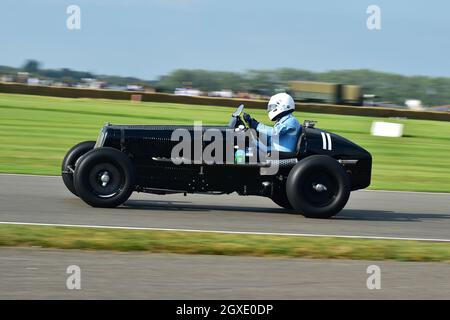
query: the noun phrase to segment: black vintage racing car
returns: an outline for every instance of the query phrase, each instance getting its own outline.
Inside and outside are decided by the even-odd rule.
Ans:
[[[372,159],[370,153],[361,147],[338,135],[314,127],[314,121],[304,121],[295,153],[286,153],[280,152],[276,158],[266,157],[255,162],[224,163],[206,163],[200,160],[177,164],[171,156],[172,149],[180,142],[172,139],[173,130],[183,129],[190,134],[192,139],[200,139],[195,134],[195,126],[153,125],[115,125],[107,124],[102,128],[97,140],[81,142],[69,150],[62,163],[62,179],[69,190],[91,206],[98,207],[116,207],[125,202],[134,191],[158,194],[187,193],[227,194],[235,192],[241,195],[257,195],[271,198],[275,203],[284,208],[311,218],[328,218],[340,212],[347,202],[351,191],[365,188],[370,185]],[[241,116],[244,107],[242,104],[231,117],[228,126],[205,126],[201,130],[214,129],[224,133],[228,130],[245,132],[247,128]],[[275,163],[278,169],[275,173],[267,173],[267,168]],[[235,147],[224,147],[224,155],[235,152]],[[198,141],[204,150],[211,141]]]

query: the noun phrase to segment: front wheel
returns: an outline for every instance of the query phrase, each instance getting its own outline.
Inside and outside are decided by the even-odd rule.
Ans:
[[[74,184],[76,192],[83,201],[94,207],[115,207],[120,205],[128,199],[134,190],[135,184],[135,176],[132,162],[128,156],[114,148],[103,147],[97,148],[87,153],[76,167],[74,175]]]
[[[350,193],[350,184],[348,176],[339,163],[334,159],[330,157],[322,155],[313,155],[302,160],[294,166],[289,174],[286,185],[289,202],[293,208],[309,218],[329,218],[341,211],[348,201]]]
[[[74,185],[73,176],[74,171],[76,163],[78,159],[88,152],[93,149],[95,145],[95,141],[84,141],[74,146],[68,151],[63,160],[61,170],[61,175],[64,183],[68,190],[74,194],[78,196],[76,193]]]

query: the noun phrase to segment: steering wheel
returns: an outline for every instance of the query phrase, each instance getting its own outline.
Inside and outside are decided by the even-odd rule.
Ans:
[[[242,115],[243,114],[244,106],[245,105],[241,104],[232,115],[232,120],[233,118],[235,119],[234,124],[234,128],[239,128],[240,125],[244,125],[245,129],[243,130],[248,130],[246,129],[250,128],[249,124],[245,121]]]
[[[250,132],[251,137],[256,141],[258,140],[258,137],[256,131],[252,129],[251,131],[251,127],[249,123],[244,119],[243,114],[244,105],[240,105],[237,110],[236,112],[239,111],[239,114],[235,113],[236,114],[237,114],[236,120],[237,119],[236,123],[236,127],[239,127],[239,123],[242,123],[244,126],[244,131],[250,130]]]

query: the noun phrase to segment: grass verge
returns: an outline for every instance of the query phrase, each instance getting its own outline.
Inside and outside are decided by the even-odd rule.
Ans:
[[[35,246],[47,248],[96,250],[131,251],[143,251],[157,253],[203,254],[245,256],[288,257],[327,259],[385,260],[436,262],[450,262],[450,243],[421,241],[356,239],[349,239],[326,237],[309,237],[256,235],[182,232],[173,231],[117,230],[112,229],[42,226],[0,225],[0,246],[17,246],[24,247]]]

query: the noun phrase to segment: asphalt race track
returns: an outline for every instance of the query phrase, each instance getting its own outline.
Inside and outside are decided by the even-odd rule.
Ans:
[[[284,211],[269,199],[260,197],[242,197],[235,195],[212,196],[208,195],[162,195],[136,194],[123,206],[113,209],[92,208],[67,191],[60,177],[45,177],[18,175],[0,175],[0,222],[16,222],[139,227],[259,232],[349,235],[438,239],[450,239],[450,194],[412,193],[405,192],[361,191],[352,193],[349,202],[344,210],[334,218],[325,220],[311,219]]]
[[[292,259],[137,253],[99,252],[71,250],[54,250],[34,248],[0,248],[0,299],[90,299],[94,298],[131,299],[371,299],[450,299],[450,269],[446,263],[377,262],[365,261]],[[141,194],[134,195],[124,206],[114,209],[91,208],[66,190],[60,177],[45,177],[18,175],[0,175],[0,222],[88,225],[255,232],[295,233],[435,239],[450,240],[450,194],[442,194],[372,191],[361,191],[353,193],[347,207],[337,216],[328,220],[316,220],[285,212],[268,199],[256,197],[189,195],[185,197],[181,195],[162,196]],[[67,269],[68,265],[78,265],[81,269],[81,290],[66,289]],[[381,268],[381,290],[367,290],[367,266],[375,264]]]
[[[15,248],[0,248],[0,299],[186,299],[450,299],[450,268],[444,263],[379,262],[340,260],[317,260],[195,255],[95,252],[72,250],[59,250]],[[81,270],[81,290],[67,290],[66,285],[66,270],[69,265],[78,265]],[[368,290],[366,283],[368,275],[366,271],[370,264],[375,264],[380,267],[381,273],[380,289]]]

